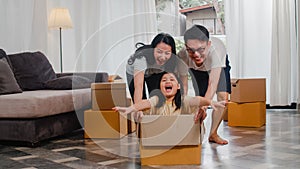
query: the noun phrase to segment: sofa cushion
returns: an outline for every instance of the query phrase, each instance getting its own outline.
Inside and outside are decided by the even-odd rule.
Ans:
[[[69,76],[64,76],[50,80],[45,83],[46,87],[46,88],[51,89],[64,90],[71,89],[88,88],[91,86],[92,81],[89,79],[85,77],[73,75]]]
[[[51,64],[50,63],[44,54],[40,52],[25,52],[21,53],[8,55],[14,74],[19,85],[23,90],[34,90],[45,89],[44,83],[49,80],[54,79],[56,76]]]
[[[87,107],[90,107],[91,101],[91,89],[87,88],[86,89],[68,90],[45,90],[25,91],[22,93],[13,94],[9,95],[2,95],[0,98],[0,118],[32,118],[43,117],[72,111]]]
[[[56,77],[71,76],[79,76],[84,77],[89,79],[93,82],[95,83],[102,82],[108,82],[109,78],[109,76],[107,72],[79,72],[73,73],[70,72],[66,73],[56,73]]]
[[[7,94],[18,93],[22,92],[22,91],[17,82],[12,71],[7,59],[6,53],[1,48],[0,51],[0,95]]]

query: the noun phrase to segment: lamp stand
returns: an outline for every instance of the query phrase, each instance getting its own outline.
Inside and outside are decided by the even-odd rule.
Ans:
[[[59,30],[60,34],[60,60],[61,74],[63,71],[63,65],[62,61],[63,63],[62,54],[62,29],[60,26]]]

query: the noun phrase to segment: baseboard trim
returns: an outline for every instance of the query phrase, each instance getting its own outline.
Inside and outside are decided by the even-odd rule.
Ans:
[[[297,109],[297,103],[291,103],[291,105],[281,106],[270,106],[268,103],[266,106],[267,109]],[[298,104],[298,110],[299,112],[299,108],[300,104]]]

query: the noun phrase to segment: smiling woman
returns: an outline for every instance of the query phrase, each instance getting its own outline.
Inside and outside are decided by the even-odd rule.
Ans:
[[[167,44],[166,44],[162,42],[160,42],[154,49],[154,56],[157,64],[160,65],[164,65],[170,58],[172,54],[172,47]]]
[[[142,100],[148,98],[146,97],[145,82],[147,85],[148,92],[150,95],[152,91],[159,88],[159,82],[163,71],[174,72],[177,66],[177,62],[175,42],[172,36],[168,34],[164,33],[158,33],[154,38],[151,43],[152,44],[147,45],[140,43],[136,44],[141,45],[129,59],[126,68],[127,81],[129,88],[130,93],[132,98],[134,102],[138,102]]]

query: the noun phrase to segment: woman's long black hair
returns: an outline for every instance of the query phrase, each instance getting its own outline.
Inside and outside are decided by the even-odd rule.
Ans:
[[[182,97],[184,94],[184,90],[181,80],[173,73],[176,78],[178,82],[180,85],[180,89],[177,89],[177,91],[174,98],[172,102],[172,104],[175,104],[176,108],[175,107],[175,111],[181,108],[182,102]],[[150,97],[155,96],[159,97],[158,98],[158,104],[155,106],[158,108],[162,107],[164,104],[166,100],[166,98],[161,91],[161,89],[160,87],[158,91],[158,89],[153,91],[150,93]],[[171,73],[169,72],[163,72],[160,80],[161,83],[161,80],[164,74]]]
[[[176,47],[174,38],[170,35],[166,33],[159,33],[159,34],[155,36],[150,45],[147,45],[143,43],[139,42],[135,45],[137,49],[136,50],[133,56],[132,56],[128,59],[128,63],[129,65],[133,64],[136,58],[146,57],[145,58],[146,60],[149,65],[151,65],[155,64],[154,52],[154,48],[160,43],[162,42],[171,46],[172,52],[172,54],[176,55]],[[165,65],[166,71],[173,71],[174,66],[176,63],[176,59],[172,56],[166,63]]]

